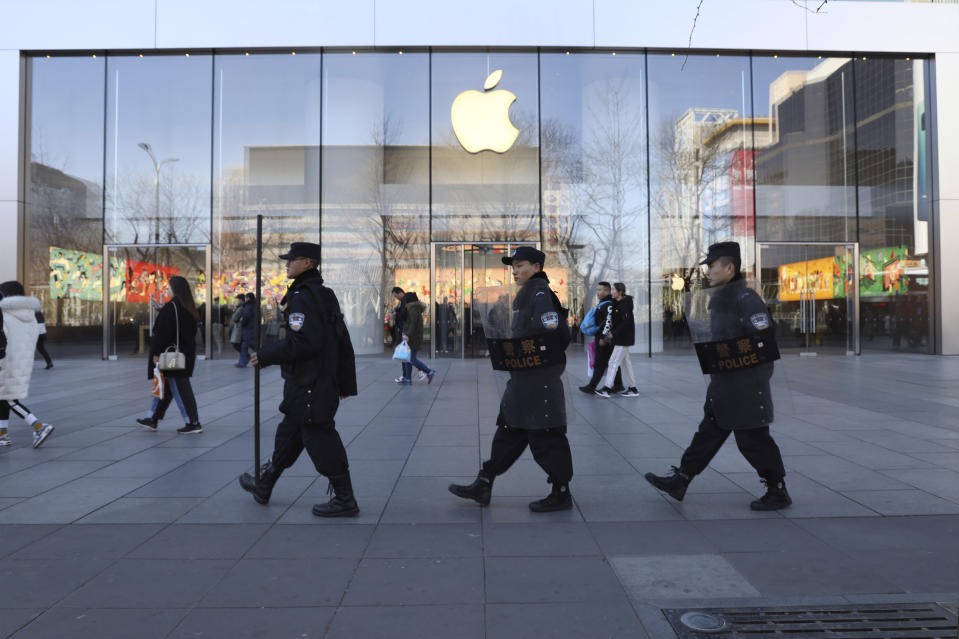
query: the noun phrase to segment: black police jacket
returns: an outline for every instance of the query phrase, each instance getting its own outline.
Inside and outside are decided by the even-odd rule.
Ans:
[[[566,426],[567,422],[564,387],[561,376],[565,370],[565,363],[558,365],[535,369],[511,371],[501,402],[497,424],[514,428],[532,430]],[[560,311],[554,303],[545,274],[538,273],[520,287],[513,303],[513,313],[510,332],[513,338],[533,336],[552,330],[558,330],[558,322],[562,321]],[[546,286],[539,280],[545,280]]]
[[[300,423],[322,423],[332,421],[341,397],[357,395],[354,352],[338,301],[333,291],[323,285],[323,279],[314,268],[294,279],[281,303],[285,304],[284,317],[287,329],[285,338],[273,344],[262,347],[257,356],[261,367],[279,364],[285,382],[280,411],[289,418]]]
[[[734,430],[759,428],[769,425],[773,420],[773,405],[770,387],[770,382],[773,372],[773,363],[767,363],[751,368],[711,375],[704,409],[707,416],[711,415],[722,428]],[[761,297],[753,289],[743,288],[738,290],[727,289],[728,294],[717,294],[710,302],[710,317],[713,332],[718,335],[752,335],[773,324],[768,311]]]

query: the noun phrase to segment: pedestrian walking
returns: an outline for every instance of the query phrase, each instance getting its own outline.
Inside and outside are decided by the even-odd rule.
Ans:
[[[45,369],[48,370],[54,367],[52,359],[45,347],[46,337],[46,329],[44,316],[41,310],[37,310],[35,314],[35,318],[38,324],[39,332],[36,345],[36,349],[44,359],[46,364]]]
[[[410,361],[402,363],[403,375],[396,383],[412,383],[412,370],[414,366],[418,369],[419,380],[427,379],[427,383],[431,383],[436,372],[417,358],[417,353],[422,347],[424,339],[424,322],[423,317],[426,305],[419,300],[415,292],[409,292],[404,295],[403,301],[406,311],[406,320],[403,328],[402,339],[406,341],[410,349]]]
[[[613,349],[612,342],[606,338],[611,333],[612,321],[613,299],[611,293],[611,284],[606,281],[599,281],[596,287],[597,305],[593,310],[591,325],[599,328],[594,336],[595,348],[595,360],[592,377],[586,385],[579,387],[580,391],[589,394],[594,394],[602,381],[605,372]]]
[[[529,445],[534,459],[546,473],[552,489],[548,497],[529,503],[529,509],[535,513],[571,509],[573,504],[569,486],[573,473],[572,457],[567,435],[567,418],[562,374],[565,370],[565,350],[569,341],[566,313],[549,287],[549,280],[543,269],[545,254],[533,247],[522,246],[501,260],[512,267],[513,280],[519,287],[509,307],[505,292],[481,314],[494,367],[501,365],[501,370],[509,370],[509,379],[502,397],[489,459],[484,462],[475,480],[469,485],[450,484],[449,491],[460,498],[473,500],[483,506],[490,504],[492,486],[496,477],[506,472]],[[488,299],[494,295],[486,291]]]
[[[704,291],[704,302],[688,308],[702,308],[702,321],[689,310],[687,318],[701,362],[715,352],[715,364],[708,369],[725,371],[711,373],[702,420],[678,467],[673,466],[670,474],[662,476],[646,473],[646,481],[681,502],[691,480],[705,469],[731,433],[735,435],[737,445],[741,453],[756,470],[766,487],[766,494],[750,504],[751,509],[761,511],[775,510],[788,507],[792,502],[784,483],[785,471],[780,451],[771,435],[769,425],[773,420],[773,405],[770,387],[774,359],[778,358],[773,323],[764,301],[748,284],[740,272],[741,263],[739,243],[723,242],[710,246],[702,265],[707,265],[706,278],[710,287]],[[765,362],[759,351],[775,351],[775,355]]]
[[[245,368],[249,361],[250,354],[256,346],[256,339],[259,328],[256,321],[256,307],[257,301],[254,293],[247,293],[245,301],[241,309],[241,339],[240,356],[238,362],[234,365],[239,368]]]
[[[33,448],[39,448],[54,430],[53,424],[44,424],[22,402],[28,395],[33,366],[34,353],[40,329],[35,315],[42,306],[38,298],[26,295],[22,284],[17,281],[8,281],[0,284],[0,379],[0,446],[12,445],[8,432],[10,411],[14,412],[33,429]]]
[[[615,282],[611,293],[613,298],[611,329],[609,334],[603,337],[607,342],[612,344],[612,349],[603,380],[603,385],[595,394],[608,398],[615,391],[617,375],[621,375],[623,384],[627,387],[618,394],[627,397],[635,397],[639,395],[629,353],[629,347],[635,343],[635,326],[633,314],[633,298],[626,294],[626,285],[621,282]]]
[[[270,460],[262,466],[259,481],[249,472],[239,477],[240,486],[251,494],[258,503],[267,504],[277,481],[284,471],[295,463],[304,448],[318,472],[329,480],[332,497],[327,503],[313,505],[312,514],[322,517],[356,516],[360,511],[353,492],[346,449],[336,429],[334,419],[340,400],[357,394],[354,352],[338,301],[333,291],[325,286],[317,268],[320,258],[320,245],[295,241],[280,258],[287,261],[287,277],[293,280],[280,304],[285,305],[284,322],[288,329],[284,338],[253,353],[250,363],[262,367],[279,364],[284,382],[283,399],[279,409],[285,416],[276,429],[274,450]]]
[[[246,297],[242,292],[235,297],[235,307],[229,322],[230,327],[229,334],[229,340],[234,349],[239,353],[241,352],[242,342],[242,328],[243,311]]]
[[[172,276],[169,280],[170,301],[163,305],[158,312],[153,326],[148,363],[148,379],[154,379],[154,370],[161,354],[172,348],[184,355],[185,369],[162,371],[164,379],[164,391],[163,398],[153,403],[146,417],[136,420],[142,427],[155,432],[171,401],[176,400],[186,424],[176,432],[180,434],[200,434],[203,429],[199,421],[197,404],[190,380],[194,371],[196,356],[195,334],[197,329],[198,313],[189,283],[181,276]]]

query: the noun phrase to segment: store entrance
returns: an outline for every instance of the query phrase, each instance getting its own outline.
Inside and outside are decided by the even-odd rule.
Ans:
[[[486,342],[481,323],[473,321],[473,292],[482,287],[508,285],[512,282],[510,268],[502,263],[502,257],[509,256],[520,243],[434,243],[432,247],[431,300],[432,357],[461,359],[487,356]],[[538,243],[532,243],[538,248]]]
[[[153,323],[157,311],[169,300],[168,284],[170,276],[181,275],[190,283],[197,308],[200,313],[196,338],[196,350],[199,357],[209,358],[211,354],[210,328],[212,309],[208,302],[211,298],[210,292],[211,252],[208,244],[179,245],[105,245],[104,250],[104,263],[110,266],[104,269],[104,320],[103,358],[110,359],[144,356],[148,350]]]
[[[860,353],[858,312],[859,306],[859,252],[857,243],[760,243],[757,268],[760,275],[761,292],[769,307],[776,325],[778,346],[781,352],[804,355],[829,354],[856,354]]]

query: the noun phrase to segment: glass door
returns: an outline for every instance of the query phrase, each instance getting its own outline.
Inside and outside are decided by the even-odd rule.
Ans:
[[[475,290],[491,286],[511,285],[512,281],[510,268],[501,262],[504,256],[509,256],[518,244],[506,243],[433,243],[432,273],[433,333],[435,337],[432,342],[433,357],[456,358],[487,357],[485,335],[479,318],[473,314],[472,294]]]
[[[858,244],[798,243],[759,243],[760,252],[757,258],[761,292],[769,307],[776,325],[779,348],[783,352],[793,352],[802,355],[815,355],[820,353],[859,354],[858,307]]]
[[[432,263],[433,270],[431,291],[432,315],[432,338],[433,357],[456,358],[463,358],[463,339],[464,253],[462,244],[434,244]]]
[[[183,276],[190,284],[199,315],[198,328],[195,338],[198,357],[211,357],[210,327],[212,314],[209,277],[211,253],[209,245],[106,245],[104,249],[104,258],[109,267],[104,269],[104,359],[144,356],[148,349],[156,313],[169,299],[169,278],[175,275]]]

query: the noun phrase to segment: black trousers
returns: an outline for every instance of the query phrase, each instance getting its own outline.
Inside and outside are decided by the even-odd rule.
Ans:
[[[597,389],[604,375],[613,351],[613,345],[601,346],[597,341],[596,350],[596,354],[593,374],[588,384],[592,388]],[[617,371],[614,383],[617,387],[622,386],[622,379],[621,372]]]
[[[174,398],[171,385],[175,384],[178,392],[183,403],[191,424],[195,424],[199,423],[197,403],[193,391],[190,379],[185,377],[181,378],[165,377],[164,381],[166,386],[163,398],[159,402],[153,416],[158,421],[163,419],[167,410]]]
[[[271,462],[279,471],[293,466],[302,451],[306,450],[318,473],[327,477],[339,476],[348,470],[347,454],[334,422],[297,424],[286,418],[278,425],[275,436],[275,446]]]
[[[525,430],[500,425],[497,429],[492,442],[490,459],[482,464],[482,474],[492,477],[505,473],[529,446],[535,461],[547,474],[552,484],[567,484],[571,481],[573,474],[572,457],[565,426],[536,430]]]
[[[21,404],[18,400],[0,400],[0,420],[8,420],[11,410],[24,420],[30,413],[30,410],[25,406]]]
[[[38,337],[36,345],[36,349],[41,355],[44,359],[47,365],[52,365],[52,360],[45,347],[46,335],[41,333]]]
[[[747,460],[756,470],[759,476],[771,483],[776,483],[785,477],[785,471],[780,451],[772,437],[768,426],[759,428],[731,431],[720,427],[712,415],[706,413],[691,443],[682,456],[680,470],[691,478],[703,471],[718,452],[730,434],[734,433],[739,450]]]

